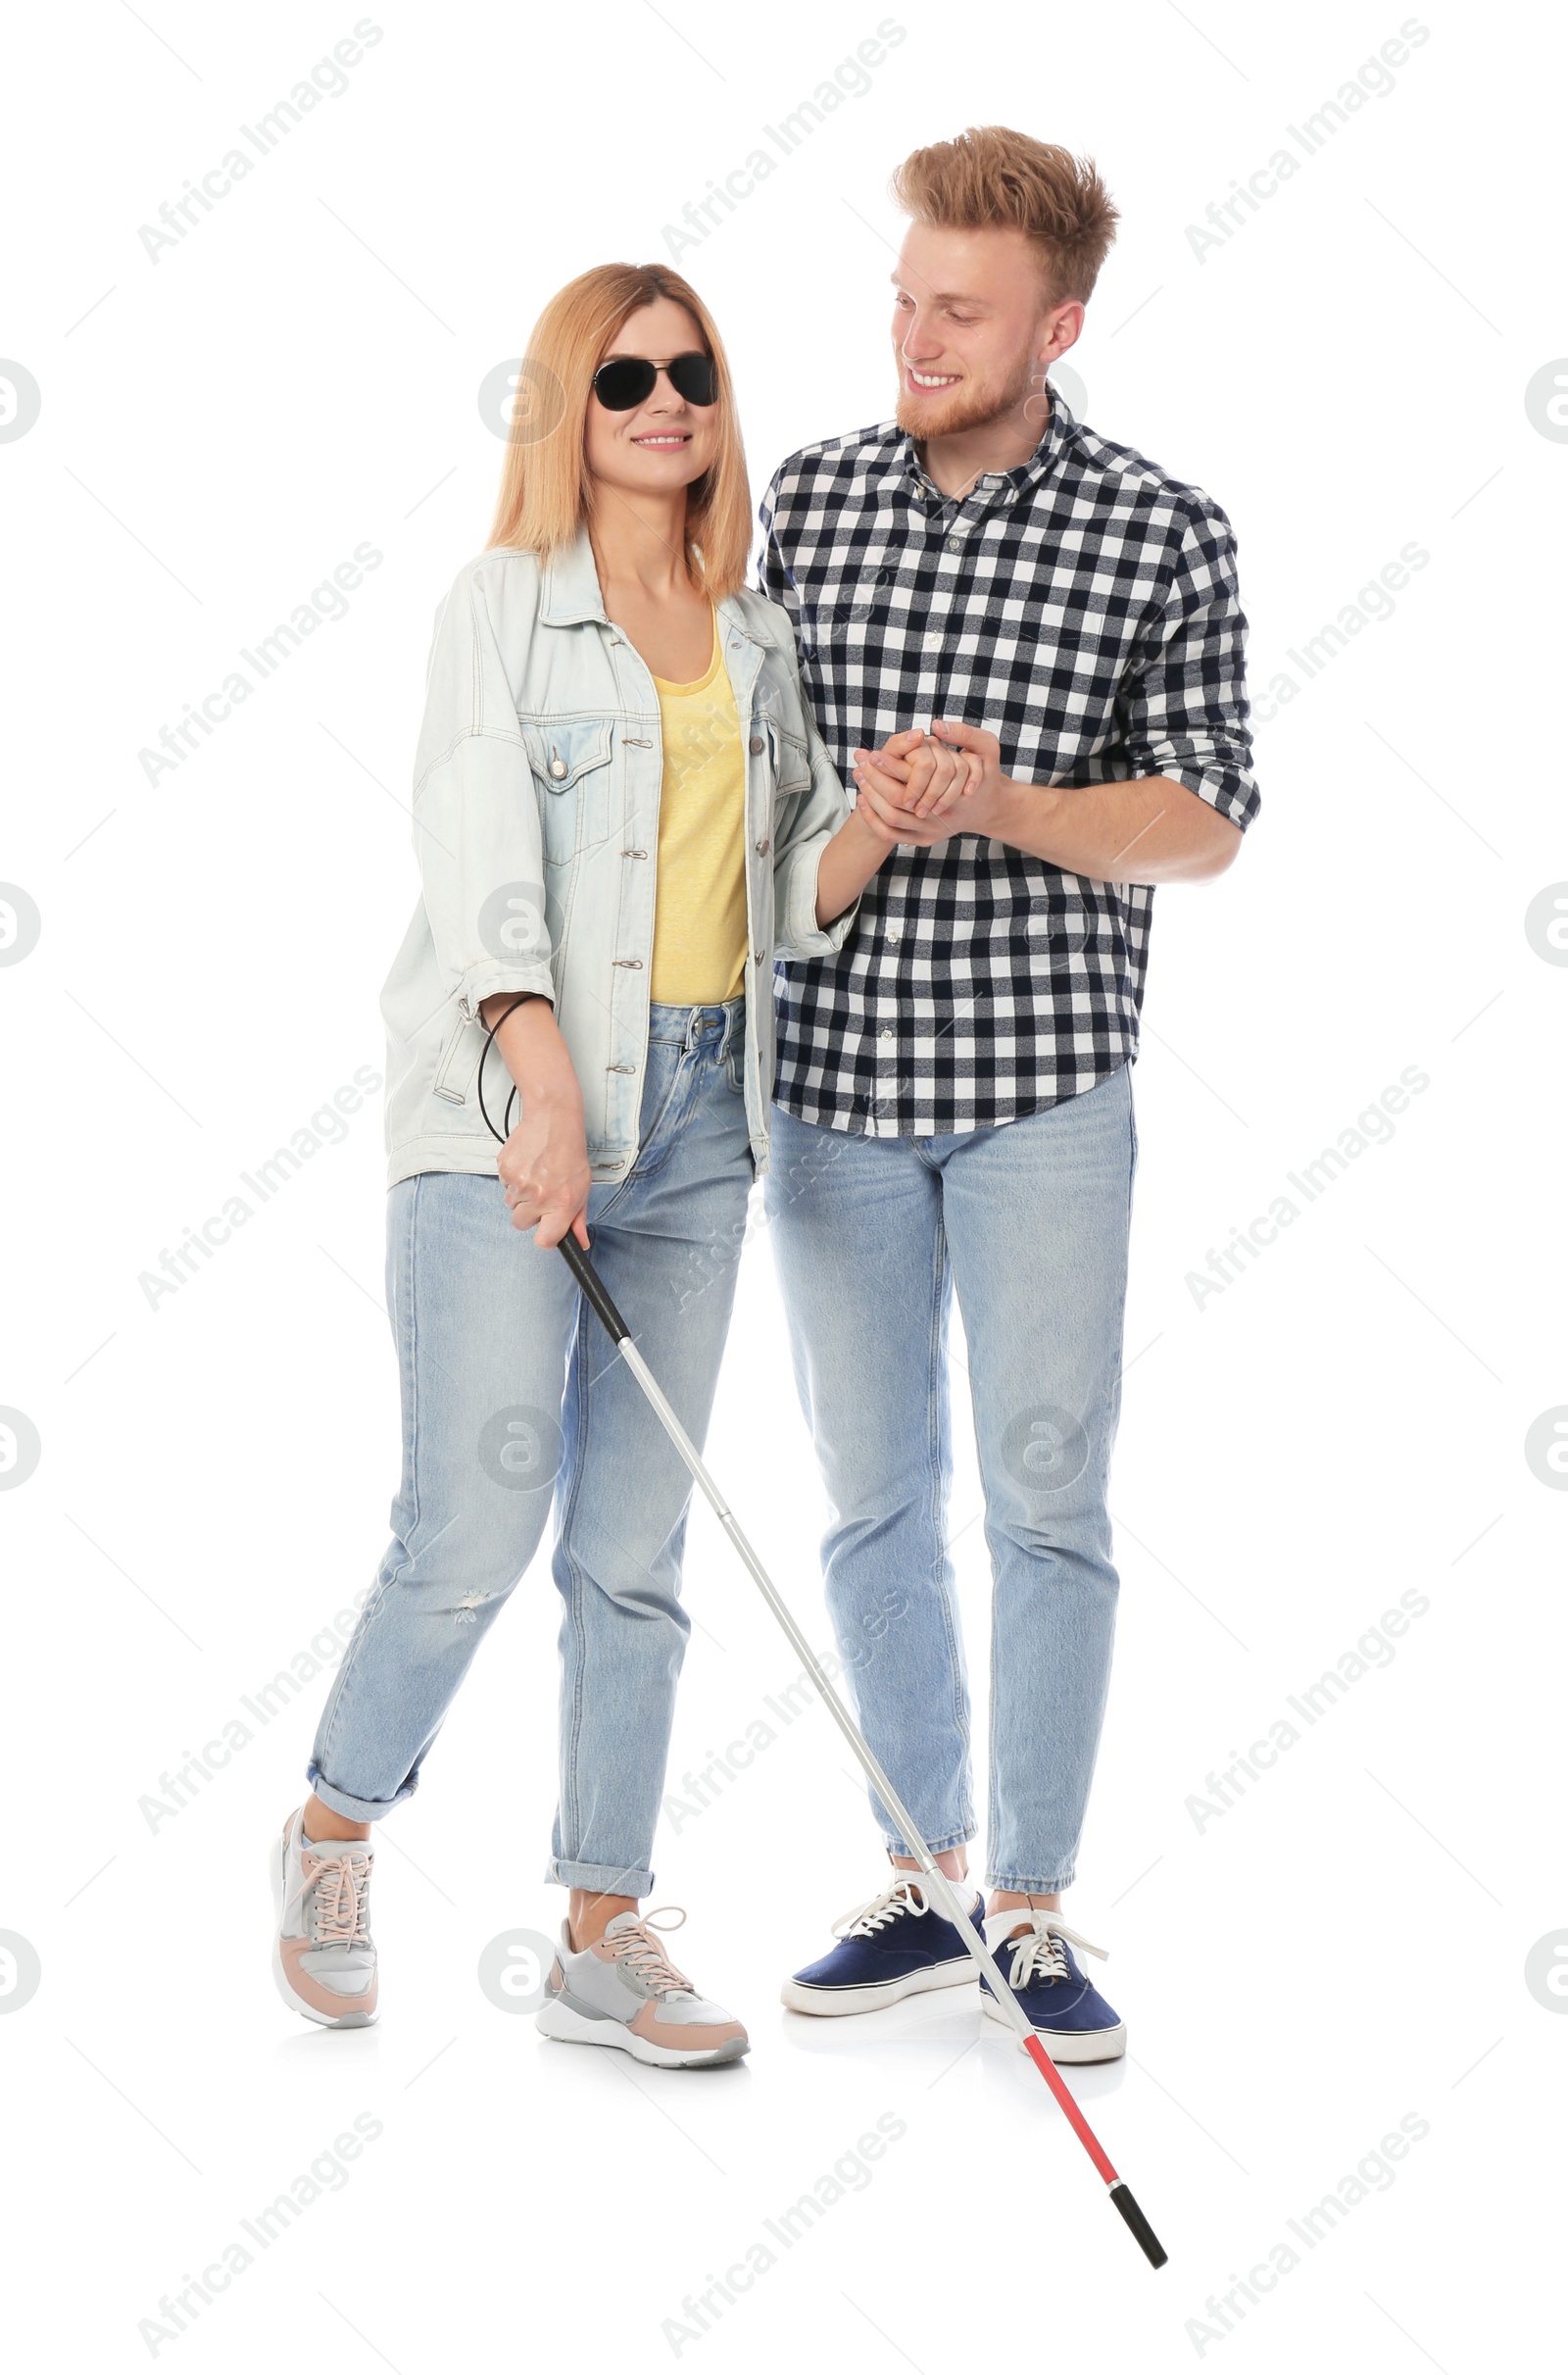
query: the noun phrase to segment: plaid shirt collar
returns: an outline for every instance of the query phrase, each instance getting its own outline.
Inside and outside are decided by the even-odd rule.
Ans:
[[[982,472],[962,500],[1001,500],[1012,504],[1021,500],[1047,480],[1059,464],[1074,418],[1058,390],[1051,388],[1052,415],[1035,452],[1023,463],[1008,470]],[[945,495],[931,479],[921,460],[916,441],[896,423],[890,425],[884,459],[867,471],[867,480],[892,494],[902,492],[927,510],[956,503],[960,498]]]

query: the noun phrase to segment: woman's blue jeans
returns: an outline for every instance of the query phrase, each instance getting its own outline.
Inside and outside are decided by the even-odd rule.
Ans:
[[[690,1626],[678,1595],[691,1480],[633,1378],[582,1299],[562,1256],[512,1225],[499,1177],[435,1171],[405,1180],[390,1192],[386,1293],[401,1370],[404,1447],[391,1542],[321,1717],[308,1775],[319,1800],[346,1817],[374,1821],[406,1799],[475,1652],[532,1558],[555,1507],[554,1578],[561,1597],[560,1799],[548,1877],[569,1886],[636,1897],[648,1895],[675,1691]],[[703,1443],[723,1352],[753,1173],[742,1091],[744,999],[720,1007],[653,1008],[639,1153],[624,1182],[595,1184],[587,1209],[593,1260],[684,1427]]]
[[[947,1333],[955,1284],[962,1317],[993,1574],[988,1881],[993,1888],[1047,1893],[1072,1881],[1106,1696],[1118,1587],[1104,1495],[1119,1407],[1128,1238],[1136,1142],[1129,1068],[1123,1067],[1090,1091],[1002,1126],[916,1140],[835,1133],[775,1108],[765,1204],[792,1334],[797,1382],[831,1506],[823,1560],[828,1603],[863,1732],[933,1852],[973,1837],[968,1692],[946,1529],[951,1471]],[[887,1845],[904,1846],[879,1808]]]

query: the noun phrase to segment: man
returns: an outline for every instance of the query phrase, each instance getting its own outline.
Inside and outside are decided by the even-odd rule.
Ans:
[[[1125,2025],[1081,1972],[1059,1904],[1073,1874],[1106,1694],[1117,1588],[1104,1497],[1116,1422],[1135,1131],[1130,1091],[1153,884],[1210,880],[1228,867],[1256,810],[1242,676],[1244,635],[1229,520],[1206,496],[1073,420],[1047,375],[1075,340],[1117,217],[1092,165],[1015,131],[987,127],[913,153],[893,180],[910,223],[894,275],[898,421],[805,449],[782,466],[764,498],[760,587],[793,614],[808,692],[832,759],[905,842],[866,890],[842,953],[778,967],[777,1127],[767,1194],[801,1393],[832,1507],[823,1563],[829,1607],[868,1740],[950,1878],[967,1879],[969,1702],[945,1530],[950,1465],[946,1344],[953,1287],[962,1313],[994,1576],[987,1943],[1056,2059],[1104,2060],[1125,2051]],[[798,2011],[853,2013],[971,1978],[972,1967],[877,1807],[895,1871],[782,1996]],[[892,729],[914,717],[968,756],[968,792],[945,814],[929,793],[929,738]]]

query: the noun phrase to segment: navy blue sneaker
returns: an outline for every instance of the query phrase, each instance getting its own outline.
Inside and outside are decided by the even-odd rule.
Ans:
[[[1054,2062],[1083,2063],[1119,2058],[1126,2050],[1126,2026],[1086,1978],[1071,1954],[1071,1945],[1105,1960],[1105,1952],[1066,1926],[1055,1913],[1013,1908],[987,1916],[983,1927],[986,1944]],[[983,2011],[994,2020],[1006,2021],[987,1979],[981,1978]],[[1022,1921],[1031,1925],[1015,1938],[1009,1935]]]
[[[955,1925],[943,1918],[929,1901],[919,1872],[895,1870],[887,1886],[869,1901],[841,1917],[832,1927],[840,1943],[826,1955],[784,1982],[780,1998],[787,2007],[804,2013],[841,2015],[878,2009],[919,1992],[961,1985],[974,1979],[975,1967]],[[984,1910],[978,1893],[968,1882],[956,1884],[956,1893],[973,1901],[964,1907],[978,1928]]]

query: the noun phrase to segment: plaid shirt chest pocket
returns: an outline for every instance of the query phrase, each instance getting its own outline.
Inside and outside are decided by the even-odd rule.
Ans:
[[[539,798],[544,853],[547,864],[563,865],[608,838],[612,824],[613,735],[612,719],[523,720],[518,723]]]

